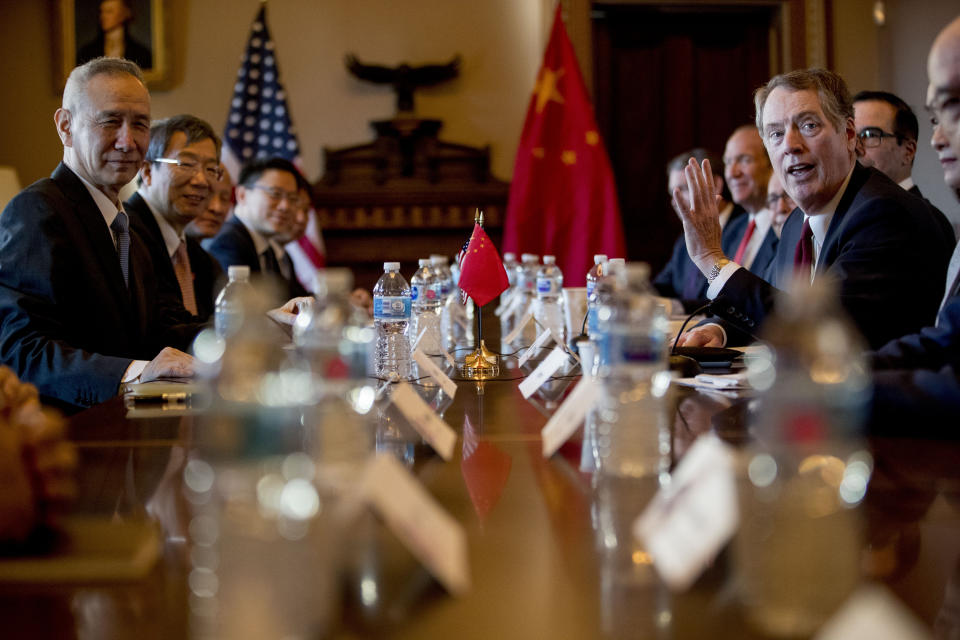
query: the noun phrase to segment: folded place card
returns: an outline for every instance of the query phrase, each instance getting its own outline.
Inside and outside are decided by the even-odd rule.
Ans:
[[[541,431],[542,443],[542,453],[544,457],[550,457],[562,446],[581,425],[594,402],[600,390],[600,384],[592,378],[583,377],[553,415]]]
[[[453,398],[456,394],[457,388],[456,384],[435,363],[419,349],[415,349],[412,357],[419,367],[421,372],[425,373],[435,380],[437,383],[449,397]]]
[[[391,395],[391,400],[405,417],[417,431],[444,460],[448,461],[452,458],[457,436],[453,429],[442,419],[431,408],[416,392],[409,384],[401,382],[394,389]]]
[[[733,457],[730,447],[713,435],[709,434],[699,437],[672,474],[669,485],[661,488],[648,506],[634,524],[634,535],[643,542],[664,582],[674,591],[684,591],[694,582],[736,531],[739,515]]]
[[[367,463],[361,482],[360,494],[363,500],[380,515],[386,525],[439,582],[453,595],[464,595],[470,588],[470,581],[466,534],[461,524],[451,517],[402,465],[390,454],[380,454]]]
[[[522,366],[524,364],[543,347],[547,344],[550,339],[555,339],[554,333],[549,330],[542,331],[534,342],[524,352],[518,360],[518,366]]]
[[[567,355],[562,346],[558,345],[550,353],[529,376],[527,376],[519,386],[520,391],[524,398],[528,398],[554,374],[563,364],[567,359]]]

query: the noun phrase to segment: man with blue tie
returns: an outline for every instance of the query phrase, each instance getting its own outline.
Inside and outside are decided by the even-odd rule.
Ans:
[[[686,169],[692,205],[682,214],[689,256],[711,283],[707,295],[713,302],[713,311],[725,322],[702,325],[681,336],[680,344],[687,346],[724,346],[728,337],[724,323],[749,335],[755,334],[771,309],[776,291],[795,281],[826,277],[837,281],[841,303],[870,346],[876,348],[897,337],[919,330],[933,321],[943,293],[943,278],[949,257],[937,225],[923,201],[906,192],[884,174],[856,163],[857,139],[850,93],[841,77],[824,69],[807,69],[777,75],[755,93],[757,127],[779,180],[798,207],[785,222],[777,252],[764,279],[750,272],[724,254],[711,190],[712,173],[708,164],[689,163]]]
[[[138,66],[123,59],[97,58],[73,70],[67,82],[61,107],[53,118],[64,148],[63,160],[49,179],[41,179],[18,194],[0,216],[0,361],[13,369],[22,380],[36,384],[43,400],[71,411],[101,402],[117,394],[122,383],[193,375],[192,357],[173,347],[186,348],[198,327],[174,325],[168,304],[155,296],[155,279],[146,249],[129,227],[129,220],[119,199],[119,190],[134,178],[142,165],[150,131],[150,98]]]

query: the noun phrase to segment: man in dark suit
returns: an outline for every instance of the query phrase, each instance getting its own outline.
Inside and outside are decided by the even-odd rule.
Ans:
[[[213,189],[223,175],[219,162],[220,141],[208,123],[191,115],[181,115],[154,122],[137,193],[124,204],[131,217],[131,225],[148,247],[157,277],[166,293],[180,300],[185,310],[196,321],[204,322],[213,314],[215,292],[223,276],[221,266],[192,238],[185,235],[185,226],[206,211],[213,194]]]
[[[732,244],[729,248],[723,247],[736,262],[753,273],[762,276],[766,271],[775,254],[779,238],[772,228],[772,213],[766,206],[767,184],[772,172],[772,166],[762,141],[754,125],[744,125],[736,129],[725,144],[723,173],[734,203],[746,211],[747,215],[731,221],[724,234]]]
[[[920,188],[914,183],[911,175],[917,148],[917,139],[919,130],[917,118],[912,109],[900,98],[894,94],[882,91],[860,91],[853,99],[855,114],[855,125],[859,142],[858,149],[859,160],[864,166],[873,167],[885,174],[904,189],[917,196],[923,198]],[[941,211],[924,198],[935,221],[943,231],[943,239],[952,251],[954,244],[954,233],[952,225]]]
[[[731,261],[722,251],[713,200],[707,186],[713,180],[709,166],[690,163],[686,169],[692,205],[684,214],[685,237],[691,257],[712,284],[708,289],[715,313],[750,335],[755,333],[771,308],[777,287],[786,287],[794,277],[801,281],[824,277],[836,279],[842,305],[871,346],[878,347],[893,338],[918,330],[932,321],[943,293],[942,284],[950,254],[942,250],[940,231],[923,202],[903,190],[881,173],[861,166],[855,160],[856,135],[851,101],[844,81],[834,73],[819,69],[794,71],[774,77],[756,93],[757,124],[781,182],[798,207],[784,224],[777,253],[764,280]],[[683,345],[722,346],[727,338],[720,324],[697,327],[680,338]]]
[[[13,369],[22,380],[35,384],[44,400],[72,409],[99,403],[117,394],[122,382],[192,375],[194,362],[188,354],[165,345],[186,348],[197,326],[174,326],[165,303],[155,295],[155,279],[146,249],[130,228],[117,194],[140,170],[149,137],[150,99],[139,68],[127,60],[102,58],[72,70],[64,90],[62,106],[55,114],[55,125],[64,147],[63,161],[48,179],[39,180],[16,196],[0,216],[0,361]]]
[[[143,69],[153,69],[153,58],[151,49],[134,39],[129,32],[129,25],[134,17],[130,0],[102,0],[99,9],[99,22],[100,28],[97,37],[81,46],[77,54],[77,64],[81,64],[100,56],[121,57],[134,62]]]
[[[670,260],[656,276],[652,284],[660,295],[680,302],[685,313],[691,313],[708,302],[706,298],[707,283],[705,278],[691,261],[687,252],[682,232],[674,246]],[[699,163],[708,158],[719,167],[723,164],[716,155],[703,148],[696,148],[673,157],[667,165],[668,188],[675,213],[679,207],[688,206],[685,197],[687,187],[683,170],[688,159],[694,157]],[[745,213],[743,208],[728,201],[725,187],[722,176],[714,175],[715,194],[722,197],[718,206],[720,227],[724,229],[723,240],[724,250],[734,252],[742,234],[735,236],[728,232],[729,222]],[[675,189],[680,189],[682,202],[676,202],[672,195]]]
[[[234,216],[227,221],[217,235],[204,243],[204,247],[216,258],[225,270],[233,265],[248,265],[252,273],[271,278],[278,286],[280,296],[284,299],[309,295],[296,278],[292,262],[281,245],[288,237],[299,208],[299,189],[307,183],[291,162],[281,158],[252,161],[243,167],[238,178]]]
[[[874,401],[870,424],[873,431],[897,434],[905,433],[957,437],[957,420],[960,415],[960,242],[952,255],[947,273],[941,306],[935,325],[890,342],[873,354],[874,380]],[[956,18],[940,33],[932,46],[928,60],[928,79],[927,106],[931,113],[934,126],[931,143],[941,162],[945,181],[960,200],[960,18]]]

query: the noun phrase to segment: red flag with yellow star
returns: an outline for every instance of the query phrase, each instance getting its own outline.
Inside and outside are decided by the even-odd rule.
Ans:
[[[476,223],[472,235],[460,261],[460,278],[458,284],[459,288],[473,299],[476,304],[482,306],[494,299],[507,289],[509,282],[501,259],[495,247],[479,223]]]
[[[586,273],[593,265],[592,255],[603,252],[611,257],[625,257],[625,246],[613,175],[605,148],[600,138],[591,104],[562,20],[558,3],[551,35],[528,110],[517,154],[506,214],[504,236],[504,251],[556,255],[567,286],[584,286]]]

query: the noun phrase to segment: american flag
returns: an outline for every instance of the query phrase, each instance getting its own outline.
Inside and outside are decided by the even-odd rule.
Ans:
[[[235,181],[241,166],[253,158],[279,156],[292,161],[299,166],[299,145],[291,119],[277,64],[275,46],[268,29],[266,18],[266,6],[262,5],[255,18],[237,76],[228,119],[224,134],[223,161]]]
[[[473,236],[471,235],[467,239],[456,257],[457,263],[460,270],[462,273],[463,261],[466,256],[468,247]],[[464,290],[460,290],[460,301],[462,305],[465,305],[469,296]]]

